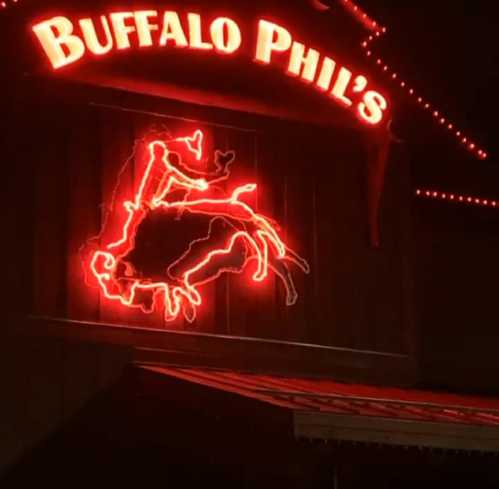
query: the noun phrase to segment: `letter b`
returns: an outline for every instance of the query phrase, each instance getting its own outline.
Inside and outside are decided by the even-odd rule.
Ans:
[[[85,50],[85,46],[81,38],[73,34],[73,25],[70,20],[65,17],[58,16],[33,26],[33,30],[40,42],[54,69],[57,69],[61,67],[74,62],[83,56]],[[66,50],[62,49],[64,45]]]

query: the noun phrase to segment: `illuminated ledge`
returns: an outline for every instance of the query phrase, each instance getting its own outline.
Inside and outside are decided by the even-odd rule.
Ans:
[[[360,381],[378,384],[385,383],[396,385],[414,385],[417,380],[416,362],[411,356],[379,352],[339,348],[308,344],[254,338],[140,328],[110,324],[75,321],[57,318],[37,317],[30,317],[15,328],[22,333],[37,336],[50,336],[76,341],[121,345],[132,350],[132,358],[135,363],[154,365],[176,365],[234,369],[245,371],[298,375],[323,376],[333,376],[338,379]]]
[[[333,379],[314,379],[301,377],[262,375],[212,369],[141,366],[145,370],[182,382],[235,395],[292,412],[294,435],[299,439],[342,441],[397,446],[491,452],[499,452],[499,398],[485,398],[441,392],[343,383]]]
[[[462,425],[424,421],[411,421],[395,419],[375,418],[312,412],[298,412],[294,412],[294,428],[296,437],[300,438],[342,441],[410,447],[421,447],[454,450],[492,452],[499,453],[499,426],[489,426]]]

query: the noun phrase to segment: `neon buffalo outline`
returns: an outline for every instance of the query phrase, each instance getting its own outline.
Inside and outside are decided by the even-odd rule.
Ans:
[[[305,273],[309,273],[309,264],[286,245],[278,235],[275,224],[269,218],[255,212],[252,207],[242,200],[243,195],[256,193],[257,185],[253,183],[238,186],[228,194],[218,185],[230,177],[230,166],[235,158],[235,153],[215,151],[215,172],[200,171],[197,167],[202,159],[203,132],[198,129],[192,136],[165,140],[154,140],[147,145],[149,160],[133,200],[123,201],[126,217],[120,228],[120,238],[95,248],[96,237],[87,244],[94,242],[87,265],[105,297],[132,308],[139,308],[145,313],[162,310],[166,321],[176,320],[181,311],[188,322],[195,321],[197,308],[203,303],[199,287],[218,278],[224,273],[241,273],[251,261],[256,260],[256,269],[252,276],[252,281],[261,282],[267,278],[270,270],[280,278],[286,290],[286,305],[293,305],[298,297],[288,263],[293,263]],[[207,235],[190,243],[186,252],[166,269],[167,281],[155,281],[137,276],[136,269],[124,258],[134,249],[137,229],[149,212],[158,211],[212,215]],[[194,261],[193,265],[175,277],[170,270],[183,261],[192,261],[193,250],[197,243],[209,242],[213,224],[221,219],[229,230],[229,237],[223,246],[214,248]],[[177,166],[171,162],[172,147],[180,146],[194,157],[194,165],[181,160]],[[175,192],[177,196],[180,189],[186,192],[182,200],[168,200]],[[178,167],[203,177],[193,179]],[[242,256],[235,264],[233,254],[238,254],[238,249]],[[107,224],[105,221],[101,234],[97,239],[102,236]],[[149,294],[148,300],[144,300],[144,294]]]

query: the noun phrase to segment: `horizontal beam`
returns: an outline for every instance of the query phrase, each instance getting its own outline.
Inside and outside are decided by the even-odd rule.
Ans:
[[[288,375],[313,376],[329,376],[338,380],[407,386],[416,383],[416,367],[414,359],[408,356],[381,352],[348,349],[301,343],[243,337],[130,327],[125,325],[109,324],[77,321],[58,318],[32,317],[20,323],[17,330],[30,335],[54,336],[76,341],[121,345],[133,349],[133,360],[143,365],[175,365],[220,368]]]

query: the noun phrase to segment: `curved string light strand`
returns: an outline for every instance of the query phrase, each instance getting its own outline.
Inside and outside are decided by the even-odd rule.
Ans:
[[[350,0],[340,0],[340,4],[371,32],[361,43],[361,47],[366,57],[372,59],[375,65],[379,67],[386,76],[409,96],[413,99],[418,106],[423,110],[429,113],[436,123],[444,129],[452,136],[459,141],[461,147],[468,150],[473,156],[479,159],[484,160],[488,158],[488,153],[460,129],[456,125],[456,124],[438,110],[425,98],[416,91],[398,72],[394,70],[380,57],[375,56],[371,44],[386,34],[387,29],[379,24],[371,18],[354,3]]]

